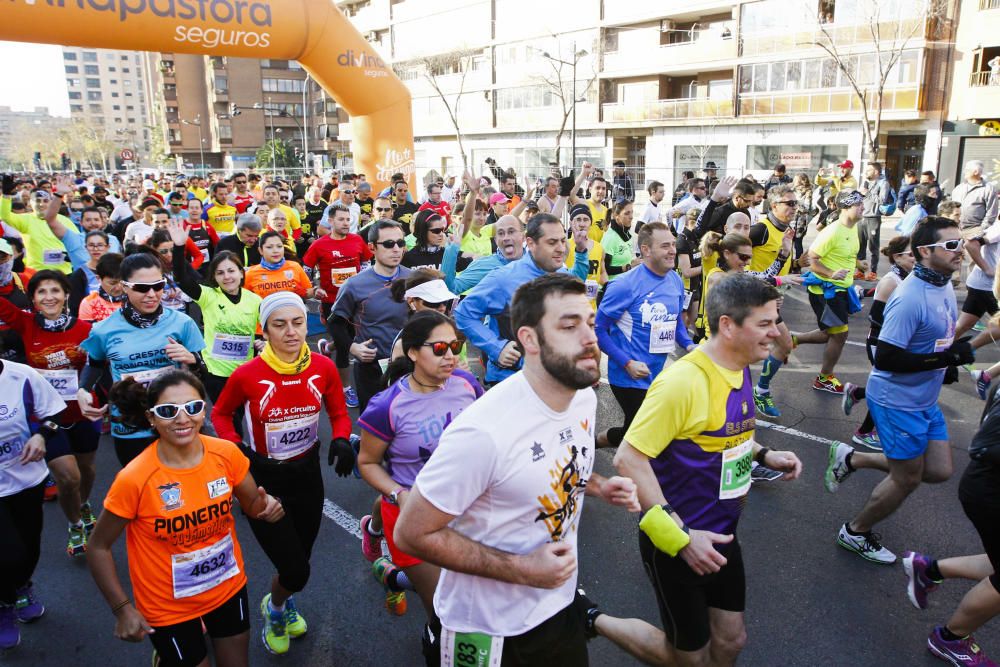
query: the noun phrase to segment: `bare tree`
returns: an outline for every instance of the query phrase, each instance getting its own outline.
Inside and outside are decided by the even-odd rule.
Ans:
[[[579,77],[581,72],[577,71],[577,78],[576,97],[574,98],[573,66],[551,58],[545,58],[551,71],[537,77],[540,84],[558,100],[561,117],[560,123],[555,140],[555,152],[554,161],[558,164],[562,164],[560,157],[562,140],[566,132],[568,122],[572,115],[576,100],[586,96],[597,79],[597,73],[591,68],[584,80]]]
[[[913,40],[938,29],[946,11],[946,0],[929,0],[901,6],[912,6],[912,18],[906,19],[896,15],[887,18],[882,15],[882,8],[898,8],[902,5],[894,0],[859,0],[855,6],[859,14],[858,23],[865,26],[873,48],[868,53],[874,55],[874,70],[871,77],[858,65],[858,52],[845,52],[845,47],[851,46],[838,39],[838,29],[830,20],[829,14],[816,17],[819,28],[813,44],[821,48],[832,58],[852,89],[861,106],[863,130],[867,160],[877,160],[885,90],[889,77],[897,74],[896,68],[904,51],[910,46]]]
[[[464,170],[468,171],[468,158],[464,145],[462,128],[459,119],[459,108],[462,97],[465,92],[465,84],[468,73],[472,70],[474,56],[481,52],[473,50],[464,50],[424,57],[409,65],[411,68],[414,64],[421,70],[420,74],[430,85],[445,107],[454,130]],[[441,78],[458,74],[457,92],[447,92],[451,87]]]

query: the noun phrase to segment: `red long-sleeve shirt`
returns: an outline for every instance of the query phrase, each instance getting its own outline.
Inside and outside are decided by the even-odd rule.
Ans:
[[[238,406],[245,409],[243,428],[246,443],[260,455],[277,459],[300,458],[318,444],[318,424],[324,404],[332,429],[333,438],[350,438],[351,426],[339,375],[333,361],[321,355],[312,353],[309,366],[297,375],[280,375],[258,357],[238,367],[228,380],[212,411],[212,422],[219,436],[236,443],[241,442],[233,421]]]

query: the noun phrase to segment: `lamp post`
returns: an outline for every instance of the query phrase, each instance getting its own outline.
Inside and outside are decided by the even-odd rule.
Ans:
[[[300,129],[302,137],[303,150],[304,170],[308,175],[310,172],[308,156],[308,138],[307,134],[308,122],[308,115],[307,92],[309,87],[310,75],[307,71],[303,84],[303,116],[302,125]]]
[[[573,58],[572,63],[552,56],[548,52],[542,51],[541,55],[551,61],[572,67],[572,91],[573,103],[572,107],[571,144],[571,170],[576,164],[576,107],[578,102],[576,89],[577,79],[577,65],[580,59],[589,54],[586,50],[576,51],[576,42],[575,39],[572,43]]]
[[[268,104],[254,103],[252,108],[262,110],[270,120],[270,125],[272,149],[272,165],[275,169],[275,158],[274,139],[275,129],[273,123],[273,117],[276,115],[280,117],[290,119],[296,126],[300,133],[303,149],[304,168],[308,170],[306,154],[307,153],[306,132],[305,128],[293,114],[284,109],[273,106],[269,97]]]
[[[192,120],[182,120],[181,122],[186,125],[192,126],[193,125],[198,127],[199,139],[199,152],[200,166],[202,171],[202,175],[204,175],[204,157],[203,144],[204,142],[202,130],[202,124],[200,114],[199,114]]]

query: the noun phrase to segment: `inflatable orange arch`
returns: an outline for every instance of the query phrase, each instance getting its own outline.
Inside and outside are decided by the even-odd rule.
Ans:
[[[6,40],[126,50],[177,52],[206,55],[297,60],[350,115],[353,133],[352,149],[356,170],[366,175],[376,189],[388,185],[392,173],[403,172],[414,186],[414,156],[410,92],[330,0],[6,0],[0,13],[0,39]]]

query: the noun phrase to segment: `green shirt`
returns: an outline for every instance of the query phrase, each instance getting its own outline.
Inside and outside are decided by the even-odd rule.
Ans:
[[[477,237],[471,230],[462,239],[460,248],[462,252],[468,252],[480,256],[490,256],[493,252],[490,236],[488,237],[485,226]]]
[[[607,267],[615,268],[628,267],[634,257],[634,251],[631,244],[625,240],[613,229],[609,228],[605,233],[601,242],[605,255],[610,256],[610,262],[607,263]],[[613,274],[609,270],[609,282],[617,279],[622,273]]]
[[[52,269],[68,274],[73,270],[63,243],[51,230],[45,220],[32,213],[19,214],[11,212],[11,199],[5,196],[0,198],[0,220],[21,232],[25,246],[25,266],[35,270]],[[68,234],[80,234],[71,220],[59,214],[56,219],[65,226]]]
[[[241,290],[239,303],[233,303],[220,288],[214,288],[203,286],[197,302],[202,309],[206,346],[203,355],[208,371],[215,376],[228,377],[241,365],[253,357],[254,350],[253,345],[254,335],[257,330],[261,297],[245,289]],[[239,359],[235,358],[237,352],[242,351],[245,346],[246,352]]]
[[[860,246],[858,232],[856,227],[847,227],[839,220],[822,229],[808,250],[817,256],[820,262],[833,273],[843,269],[848,271],[842,280],[823,279],[835,285],[847,289],[853,284],[857,256]],[[823,294],[822,286],[809,286],[809,291],[816,294]]]

